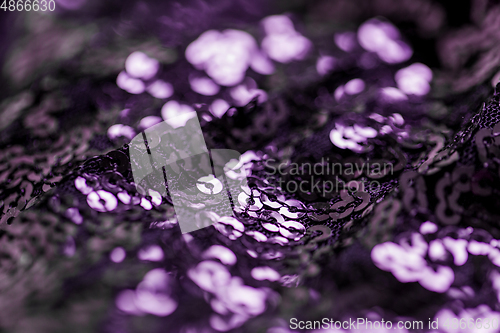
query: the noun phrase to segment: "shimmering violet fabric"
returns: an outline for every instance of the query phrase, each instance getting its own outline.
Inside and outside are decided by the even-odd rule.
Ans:
[[[462,318],[491,323],[500,318],[500,231],[499,227],[500,102],[497,7],[493,4],[476,5],[470,15],[476,29],[447,26],[443,6],[423,1],[390,5],[350,6],[348,2],[310,3],[272,10],[255,1],[177,4],[125,2],[121,15],[109,17],[91,0],[59,3],[53,16],[31,16],[25,37],[33,43],[11,45],[16,52],[7,55],[5,69],[9,89],[0,106],[0,331],[13,332],[294,332],[292,317],[303,322],[303,331],[323,332],[316,327],[306,327],[306,321],[365,319],[373,321],[423,321],[423,332],[459,332],[451,326]],[[84,20],[73,25],[71,20],[85,9],[86,17],[103,17],[95,23]],[[332,331],[360,331],[333,327]],[[439,329],[428,325],[438,319]],[[428,39],[439,47],[432,51]]]

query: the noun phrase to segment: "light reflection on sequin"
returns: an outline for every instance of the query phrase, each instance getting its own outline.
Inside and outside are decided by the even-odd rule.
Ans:
[[[471,240],[468,245],[467,249],[470,254],[475,255],[488,255],[492,250],[492,248],[490,244],[476,241],[475,240]]]
[[[267,236],[266,236],[262,233],[258,231],[246,231],[245,234],[249,236],[254,238],[256,241],[261,242],[266,242],[267,240]]]
[[[432,79],[432,72],[429,67],[421,63],[415,63],[411,65],[398,71],[395,75],[395,79],[397,83],[398,88],[405,93],[410,95],[411,94],[419,96],[426,95],[430,90],[430,83]]]
[[[272,223],[267,222],[263,222],[262,224],[261,222],[262,227],[267,230],[271,232],[278,232],[280,230],[279,226],[276,225]]]
[[[242,81],[249,66],[253,53],[257,50],[257,45],[253,37],[244,31],[228,29],[222,32],[211,30],[205,32],[201,35],[187,47],[185,54],[187,60],[197,68],[205,71],[217,84],[225,86],[232,86],[237,84]]]
[[[116,305],[120,310],[132,315],[142,315],[147,313],[162,317],[166,316],[174,312],[177,307],[177,302],[175,301],[169,296],[170,290],[168,286],[169,282],[169,275],[162,269],[157,268],[148,272],[144,277],[135,290],[123,290],[118,296],[115,301]]]
[[[240,187],[242,191],[248,195],[249,195],[253,192],[252,191],[248,185],[241,185]]]
[[[317,61],[316,64],[316,71],[317,71],[319,75],[323,76],[329,73],[334,69],[335,65],[335,58],[331,56],[320,56]]]
[[[121,247],[117,247],[113,249],[110,254],[110,260],[111,260],[116,263],[120,263],[121,262],[125,259],[126,255],[126,254],[125,250]]]
[[[145,84],[139,79],[132,78],[132,77],[128,75],[125,71],[123,71],[118,74],[117,81],[116,80],[118,87],[132,94],[140,94],[144,92],[145,90]]]
[[[140,78],[146,80],[152,78],[157,72],[159,68],[159,63],[156,59],[148,57],[144,52],[137,51],[130,54],[127,58],[125,64],[125,68],[128,74],[136,78]]]
[[[416,232],[411,234],[411,246],[406,238],[400,241],[400,245],[407,250],[415,253],[422,257],[424,257],[427,252],[428,248],[428,245],[421,234]]]
[[[365,138],[357,131],[352,127],[345,127],[343,133],[344,137],[355,141],[356,142],[360,142],[364,141]]]
[[[146,210],[150,210],[152,209],[152,205],[150,201],[145,198],[142,198],[140,204],[140,206]]]
[[[247,194],[243,192],[241,192],[238,196],[238,201],[243,209],[248,207],[248,210],[253,211],[258,211],[262,209],[263,205],[259,198],[260,193],[256,190],[254,190],[253,193],[253,197],[252,197]]]
[[[442,293],[447,291],[454,280],[455,276],[453,271],[450,267],[444,266],[438,266],[436,271],[429,267],[426,267],[423,271],[421,276],[419,282],[423,287],[431,291]]]
[[[280,224],[282,224],[284,221],[285,223],[285,218],[279,213],[275,211],[263,211],[261,215],[260,214],[260,218]]]
[[[275,67],[272,61],[268,58],[266,54],[260,51],[256,51],[253,55],[251,60],[250,67],[256,72],[263,75],[269,75],[274,73],[275,71]]]
[[[154,116],[147,116],[143,118],[142,118],[139,123],[139,128],[143,130],[153,126],[163,121],[162,120],[160,117]]]
[[[380,92],[382,96],[386,101],[391,102],[396,102],[408,100],[408,98],[406,94],[400,90],[394,87],[385,87],[380,89]]]
[[[293,23],[288,16],[284,15],[274,15],[264,18],[261,22],[263,27],[267,35],[278,34],[286,34],[295,31]]]
[[[208,175],[208,176],[201,177],[197,180],[197,184],[196,185],[199,191],[206,194],[217,194],[221,192],[223,188],[223,186],[220,180],[216,178],[212,175]]]
[[[404,125],[405,121],[401,114],[397,113],[393,113],[392,115],[388,117],[390,121],[394,124],[398,126],[400,126]]]
[[[78,225],[82,223],[83,222],[83,218],[80,214],[78,208],[74,207],[73,207],[66,209],[66,216],[71,219],[74,223]]]
[[[132,139],[136,134],[133,128],[129,126],[121,124],[117,124],[110,126],[107,133],[108,137],[112,140],[114,139],[122,136],[128,138],[128,139]]]
[[[207,77],[195,77],[191,76],[189,79],[190,85],[192,90],[202,95],[208,96],[212,96],[217,94],[220,90],[220,86],[215,83],[214,81]]]
[[[489,260],[496,266],[500,266],[500,251],[495,247],[499,243],[495,240],[488,243],[480,242],[473,239],[469,241],[462,239],[454,239],[450,237],[432,240],[428,246],[420,233],[413,233],[411,247],[407,240],[403,239],[400,247],[396,244],[389,242],[377,245],[372,251],[372,259],[379,268],[391,271],[401,282],[419,281],[421,285],[430,290],[438,292],[446,291],[450,281],[453,281],[453,272],[450,267],[442,266],[437,266],[437,272],[425,265],[427,264],[421,259],[427,254],[432,261],[439,261],[446,260],[448,256],[447,249],[453,256],[455,266],[461,266],[465,264],[468,258],[468,254],[488,256]],[[457,230],[459,237],[467,237],[475,231],[472,227]],[[421,227],[423,233],[429,228],[433,230],[436,226],[432,223],[427,221],[424,228]],[[403,252],[406,256],[400,256]],[[408,271],[408,267],[412,268]]]
[[[301,60],[305,58],[308,52],[311,47],[311,43],[308,39],[297,33],[290,34],[270,35],[265,37],[262,43],[262,47],[271,59],[283,63],[288,63],[294,60]]]
[[[355,152],[361,152],[364,148],[355,141],[357,140],[353,140],[344,138],[345,128],[345,126],[338,124],[336,124],[336,128],[331,131],[330,134],[330,139],[333,144],[337,147],[343,149],[349,149]],[[361,139],[360,142],[362,141]]]
[[[420,233],[423,234],[429,234],[434,233],[438,230],[437,225],[429,221],[427,221],[423,223],[422,224],[420,227]]]
[[[254,97],[258,97],[258,102],[261,103],[265,102],[267,99],[267,94],[264,90],[253,88],[249,88],[244,84],[240,84],[230,90],[230,94],[234,101],[237,106],[242,106],[248,104]]]
[[[127,290],[120,292],[115,301],[117,308],[126,313],[136,315],[141,315],[142,311],[138,310],[134,302],[135,294],[136,293],[132,290]]]
[[[290,241],[286,238],[281,236],[272,236],[274,237],[270,237],[268,240],[269,243],[275,243],[280,245],[283,246],[287,245],[289,242]],[[265,257],[270,260],[270,259],[274,259],[279,258],[283,256],[283,254],[279,252],[275,252],[277,253],[271,254],[268,253]]]
[[[179,102],[173,100],[164,104],[161,110],[161,114],[164,121],[172,127],[177,128],[185,125],[188,120],[192,118],[196,115],[193,108],[189,106],[184,104],[180,104]]]
[[[359,94],[361,92],[365,89],[365,84],[363,80],[359,79],[355,79],[348,81],[344,86],[344,90],[346,94],[351,95]]]
[[[281,208],[283,204],[280,202],[284,202],[285,201],[285,197],[282,195],[276,196],[278,197],[274,200],[271,200],[269,196],[267,194],[263,193],[261,195],[261,200],[263,204],[271,208]]]
[[[171,314],[177,307],[177,303],[168,296],[151,292],[147,290],[137,290],[135,296],[135,303],[140,310],[146,313],[152,314],[161,317],[167,316]]]
[[[468,258],[468,254],[466,249],[467,245],[467,241],[463,239],[454,239],[450,237],[446,237],[442,240],[446,248],[453,254],[454,260],[455,265],[460,266],[464,265],[466,262]]]
[[[388,134],[393,132],[393,128],[388,125],[384,125],[384,127],[383,125],[381,129],[380,127],[379,133],[382,135]]]
[[[156,245],[152,245],[150,246],[139,250],[138,254],[138,258],[141,260],[150,261],[154,261],[155,262],[163,260],[164,256],[163,250],[162,250],[160,246]]]
[[[418,282],[424,287],[430,290],[441,293],[447,291],[454,280],[454,273],[452,269],[446,266],[437,266],[437,271],[435,271],[427,265],[426,260],[422,257],[422,253],[418,253],[418,250],[413,248],[405,248],[397,244],[390,242],[386,242],[375,246],[372,250],[371,255],[373,261],[378,268],[389,271],[400,281],[404,283],[411,282]]]
[[[231,179],[238,180],[242,180],[246,179],[246,177],[251,175],[252,163],[261,159],[256,153],[250,150],[241,155],[238,160],[236,159],[232,159],[224,165],[224,171],[227,177]],[[242,186],[243,191],[248,194],[251,192],[247,186]],[[258,193],[255,194],[258,195]]]
[[[129,204],[131,201],[131,196],[126,192],[121,192],[117,194],[118,199],[123,203],[125,204]]]
[[[232,217],[225,216],[227,217],[222,217],[213,225],[219,232],[227,237],[231,240],[234,240],[242,236],[244,229],[244,225],[239,221]]]
[[[93,191],[93,188],[89,187],[86,183],[86,179],[80,176],[78,176],[75,180],[75,186],[81,193],[86,195]]]
[[[276,61],[284,63],[288,63],[294,60],[301,60],[305,58],[312,45],[310,41],[295,30],[292,22],[286,15],[275,15],[264,18],[262,22],[267,35],[262,42],[262,48],[270,58]]]
[[[87,197],[87,202],[90,207],[95,210],[101,212],[108,212],[114,210],[117,206],[117,200],[115,196],[111,193],[103,190],[99,190],[94,192],[89,193]]]
[[[264,267],[257,267],[253,268],[251,272],[251,276],[255,279],[260,281],[265,280],[274,281],[278,281],[281,277],[281,276],[278,272],[271,268],[267,266],[262,266]]]
[[[444,260],[446,257],[447,253],[445,248],[441,240],[437,239],[430,242],[428,252],[429,257],[434,261],[440,260]]]
[[[149,94],[156,98],[161,99],[165,99],[170,97],[173,95],[174,91],[173,85],[169,83],[162,80],[156,80],[156,81],[150,84],[146,89]]]
[[[149,188],[148,192],[151,197],[151,201],[153,205],[157,206],[161,205],[162,201],[162,198],[160,193],[154,190],[150,189]]]
[[[286,206],[281,207],[279,211],[279,214],[283,215],[285,217],[292,219],[297,219],[305,215],[306,214],[302,211],[306,209],[303,203],[297,200],[293,199],[290,199],[285,201]],[[295,208],[290,208],[293,207]]]
[[[334,38],[335,44],[342,50],[346,52],[350,52],[351,51],[355,48],[357,44],[356,37],[356,33],[347,31],[349,32],[337,33],[334,36]]]
[[[223,264],[230,265],[234,265],[237,261],[236,254],[235,256],[234,252],[229,249],[228,248],[221,245],[213,245],[205,251],[202,256],[205,259],[213,259],[211,258],[219,259]]]
[[[488,257],[489,259],[495,266],[500,267],[500,251],[496,248],[492,248],[488,254]]]
[[[229,103],[226,101],[222,99],[217,99],[212,102],[212,103],[210,107],[210,112],[215,116],[219,118],[221,118],[227,111],[230,107]]]
[[[231,274],[229,272],[222,264],[212,261],[208,260],[200,263],[194,268],[189,270],[188,273],[189,278],[194,282],[202,289],[206,291],[215,292],[218,288],[226,286],[229,282],[231,278]]]
[[[253,258],[257,258],[258,256],[257,252],[256,252],[252,250],[247,250],[247,254],[251,257]]]
[[[231,274],[222,264],[211,261],[204,261],[188,271],[188,277],[202,289],[211,293],[213,297],[210,302],[210,304],[215,312],[210,321],[212,326],[219,330],[225,331],[240,325],[244,323],[248,318],[258,315],[265,311],[267,294],[263,289],[255,288],[243,284],[243,280],[237,276],[231,276]],[[223,314],[224,318],[216,314]],[[235,321],[234,318],[241,318]]]
[[[369,51],[374,52],[384,61],[388,63],[399,63],[407,60],[412,56],[413,52],[411,48],[407,44],[400,40],[400,34],[396,27],[389,23],[380,21],[376,19],[371,19],[360,26],[358,30],[358,41],[363,48]]]
[[[368,138],[375,138],[377,135],[378,134],[376,130],[370,127],[363,127],[356,124],[353,127],[355,133],[357,134],[363,138],[362,140]],[[350,138],[352,137],[348,136],[346,137],[350,137]]]
[[[383,116],[377,113],[371,113],[369,116],[369,118],[374,120],[380,123],[383,123],[384,122],[386,118]]]
[[[281,224],[280,225],[280,234],[285,237],[297,241],[305,234],[305,228],[301,223],[293,221],[287,221]]]
[[[344,95],[345,92],[344,87],[342,84],[341,86],[337,87],[335,91],[334,92],[334,97],[337,102],[339,102]]]

